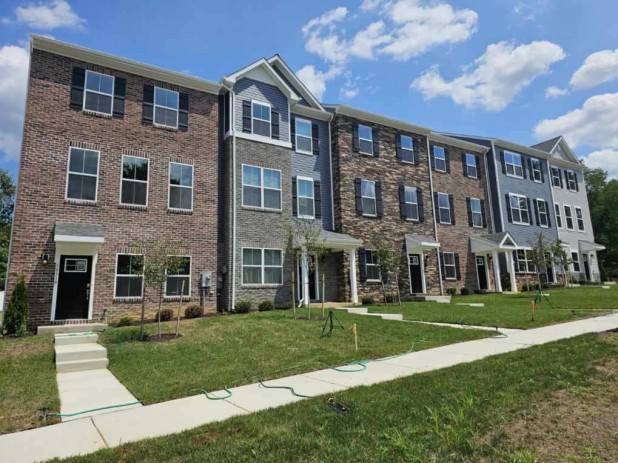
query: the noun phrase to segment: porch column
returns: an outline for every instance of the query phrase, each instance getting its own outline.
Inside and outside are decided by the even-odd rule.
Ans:
[[[496,251],[492,251],[492,257],[494,274],[495,284],[495,291],[498,293],[502,293],[502,289],[500,275],[500,268],[498,252]]]
[[[512,253],[507,251],[505,253],[507,261],[507,266],[509,269],[510,280],[511,286],[511,291],[515,293],[518,292],[517,287],[515,273],[515,268],[514,261]]]
[[[350,279],[351,301],[352,303],[357,304],[358,302],[357,286],[356,271],[356,249],[351,249],[347,252],[349,253],[350,271]]]
[[[301,253],[301,276],[303,288],[303,294],[302,303],[304,307],[308,307],[310,302],[309,291],[309,281],[308,256],[307,251],[305,247],[303,247]]]

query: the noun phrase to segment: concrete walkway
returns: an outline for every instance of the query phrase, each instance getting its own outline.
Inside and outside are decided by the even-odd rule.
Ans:
[[[508,335],[511,334],[524,331],[526,331],[522,329],[484,326],[476,325],[455,324],[451,323],[433,322],[422,321],[412,320],[405,320],[406,322],[448,327],[464,329],[470,329],[488,331],[496,332]]]
[[[224,400],[208,400],[203,394],[152,405],[109,413],[26,431],[0,436],[0,453],[2,460],[16,463],[42,461],[56,457],[60,458],[93,452],[108,447],[113,447],[129,442],[175,433],[206,424],[221,421],[234,416],[246,414],[303,400],[282,389],[267,389],[256,383],[231,389],[232,396]],[[604,316],[512,333],[505,337],[497,337],[459,343],[412,353],[378,362],[370,362],[365,370],[355,373],[343,373],[327,369],[266,382],[269,386],[281,385],[294,387],[297,393],[312,396],[332,393],[359,386],[370,385],[420,373],[444,368],[493,356],[584,334],[618,329],[618,313]],[[214,395],[225,396],[225,391],[216,391]],[[351,366],[352,371],[358,367]]]

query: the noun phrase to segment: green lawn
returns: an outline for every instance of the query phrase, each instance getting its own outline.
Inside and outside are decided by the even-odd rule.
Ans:
[[[53,360],[53,341],[51,336],[29,336],[22,338],[0,337],[0,434],[37,427],[42,425],[54,423],[55,419],[51,418],[46,421],[39,421],[39,413],[37,409],[47,407],[52,410],[58,410],[60,405],[57,388],[55,366]]]
[[[102,333],[101,341],[108,349],[109,369],[136,397],[147,404],[195,394],[194,389],[216,390],[242,382],[255,382],[258,377],[274,378],[324,368],[325,364],[338,365],[355,359],[374,358],[403,353],[412,348],[419,350],[488,336],[486,332],[437,327],[382,320],[377,317],[352,316],[343,311],[334,311],[346,330],[337,329],[331,337],[320,337],[323,322],[316,320],[294,320],[292,311],[274,311],[239,315],[229,315],[181,322],[181,338],[169,342],[157,343],[134,341],[138,330],[136,327],[109,329]],[[359,351],[355,352],[353,334],[348,328],[354,323],[358,323]],[[165,323],[165,332],[174,331],[175,322]],[[156,325],[148,325],[148,332],[156,332]],[[313,318],[320,312],[314,309]]]
[[[559,392],[567,391],[567,403],[577,404],[590,382],[600,382],[606,388],[616,385],[606,371],[594,367],[616,359],[618,335],[608,336],[589,335],[536,347],[438,371],[421,374],[374,386],[356,388],[336,394],[335,398],[352,410],[346,417],[330,411],[324,396],[198,428],[175,435],[134,443],[69,460],[73,462],[107,462],[111,461],[142,462],[158,461],[267,462],[491,462],[532,463],[537,461],[535,449],[511,442],[510,430],[513,423],[533,417],[538,403],[547,403]],[[609,442],[596,448],[580,448],[573,450],[584,456],[570,461],[608,461],[601,454],[611,454],[615,437],[610,429],[605,431]],[[551,429],[556,427],[550,423],[535,432],[549,437],[546,442],[559,439]],[[586,459],[585,455],[597,455],[598,459]],[[568,461],[558,456],[554,461]],[[576,426],[587,426],[580,422]]]
[[[603,315],[613,310],[618,310],[618,287],[612,286],[609,290],[596,287],[584,286],[577,288],[552,288],[547,290],[549,303],[544,297],[535,314],[535,321],[531,321],[531,301],[534,296],[533,292],[513,294],[493,294],[461,296],[454,297],[450,304],[438,304],[434,302],[418,303],[420,302],[404,303],[402,305],[370,306],[370,312],[394,313],[402,313],[405,319],[412,320],[427,321],[511,328],[531,328],[583,318]],[[484,307],[457,306],[456,303],[475,303],[477,302],[485,303]]]

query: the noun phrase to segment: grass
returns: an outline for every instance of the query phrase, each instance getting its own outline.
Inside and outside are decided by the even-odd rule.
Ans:
[[[374,386],[356,388],[339,393],[334,397],[352,411],[346,416],[333,413],[327,405],[325,396],[319,397],[250,415],[239,417],[170,436],[142,441],[72,459],[71,463],[120,461],[129,462],[171,461],[262,462],[345,462],[352,461],[375,462],[458,462],[499,461],[516,463],[536,462],[535,450],[510,443],[506,431],[513,420],[524,417],[534,409],[534,404],[549,399],[558,391],[580,388],[592,380],[605,381],[605,387],[612,387],[612,383],[594,366],[617,356],[618,335],[607,336],[589,335],[488,358],[474,363],[421,374]]]
[[[491,293],[482,295],[455,296],[450,304],[438,304],[434,302],[418,302],[404,303],[400,305],[372,306],[369,312],[402,313],[405,319],[412,320],[467,324],[484,326],[525,329],[559,323],[581,318],[599,316],[612,310],[618,310],[618,287],[612,286],[609,290],[597,287],[585,286],[577,288],[552,288],[547,290],[549,303],[543,298],[535,313],[535,320],[531,321],[531,301],[534,297],[534,292],[511,294],[495,294]],[[457,306],[456,303],[477,303],[485,303],[484,307]]]
[[[58,410],[60,405],[56,381],[56,374],[53,359],[53,342],[51,336],[30,336],[22,338],[0,337],[0,434],[8,433],[54,423],[55,419],[49,419],[45,422],[39,420],[40,413],[36,410],[47,406],[52,410]]]
[[[325,364],[338,365],[358,358],[375,358],[403,353],[412,348],[424,349],[457,342],[486,337],[489,333],[381,320],[377,317],[352,316],[342,311],[334,311],[346,330],[337,328],[331,337],[320,337],[324,322],[315,319],[319,311],[313,310],[313,320],[293,320],[291,311],[275,311],[181,321],[181,338],[167,342],[157,343],[135,341],[138,331],[136,327],[108,329],[102,334],[101,341],[108,349],[109,369],[137,398],[148,404],[195,394],[195,389],[219,390],[226,386],[237,385],[239,380],[254,382],[259,378],[273,378],[324,368]],[[355,352],[353,334],[348,328],[354,323],[358,325],[359,351]],[[168,322],[164,328],[167,333],[174,330],[175,322]],[[148,325],[147,331],[156,332],[156,325]]]

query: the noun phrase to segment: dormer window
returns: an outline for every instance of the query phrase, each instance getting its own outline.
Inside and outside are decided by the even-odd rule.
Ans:
[[[254,101],[252,103],[252,133],[258,135],[259,135],[271,138],[271,107],[266,104]]]

